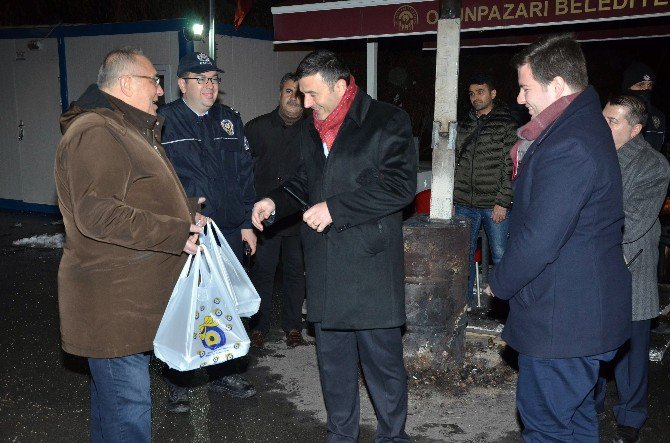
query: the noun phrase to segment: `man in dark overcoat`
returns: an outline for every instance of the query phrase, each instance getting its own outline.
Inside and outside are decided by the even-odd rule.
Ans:
[[[496,296],[509,301],[510,310],[502,338],[519,353],[519,374],[517,386],[517,407],[524,425],[524,441],[565,441],[598,442],[598,429],[594,393],[601,361],[610,361],[630,334],[631,306],[631,278],[624,262],[621,244],[624,219],[621,175],[612,136],[603,117],[597,92],[589,85],[585,60],[579,44],[568,35],[551,35],[530,45],[514,57],[520,89],[517,101],[527,107],[532,118],[519,132],[520,140],[512,149],[514,206],[505,253],[490,278],[490,289]]]
[[[309,207],[304,214],[302,227],[307,283],[308,321],[314,322],[320,375],[328,419],[328,442],[356,442],[359,430],[358,366],[360,362],[378,418],[377,441],[408,442],[409,438],[404,430],[407,411],[407,383],[402,354],[401,327],[405,322],[405,311],[402,224],[402,209],[412,201],[416,187],[416,160],[409,116],[399,108],[374,100],[358,88],[348,68],[331,51],[319,50],[309,54],[298,66],[297,73],[305,107],[313,111],[300,133],[302,160],[297,173],[287,183]],[[256,204],[252,212],[252,221],[259,230],[263,230],[262,222],[272,215],[278,219],[298,211],[301,203],[278,188]]]

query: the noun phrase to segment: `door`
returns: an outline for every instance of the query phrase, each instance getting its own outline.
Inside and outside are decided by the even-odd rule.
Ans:
[[[17,129],[21,198],[24,202],[53,205],[57,204],[53,171],[56,148],[60,138],[59,116],[61,112],[58,55],[57,40],[53,38],[40,40],[39,45],[30,44],[35,40],[23,39],[15,39],[14,76],[14,83],[16,118],[15,125]]]

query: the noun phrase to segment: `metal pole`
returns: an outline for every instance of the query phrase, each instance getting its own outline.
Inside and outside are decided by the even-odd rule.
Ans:
[[[366,47],[367,49],[367,92],[373,99],[377,99],[377,90],[378,68],[378,41],[368,40]]]
[[[215,50],[215,0],[209,0],[209,22],[208,45],[208,54],[210,58],[214,61],[216,57]]]
[[[458,82],[458,69],[460,38],[460,14],[461,4],[460,0],[440,0],[440,16],[438,22],[435,93],[435,103],[432,142],[433,153],[430,214],[431,219],[448,220],[452,218],[455,159]]]

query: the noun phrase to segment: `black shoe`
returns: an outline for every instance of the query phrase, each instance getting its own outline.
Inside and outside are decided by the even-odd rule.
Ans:
[[[640,440],[639,435],[640,429],[632,427],[617,425],[617,431],[612,441],[614,443],[638,443]]]
[[[166,405],[167,411],[171,413],[186,413],[190,412],[189,388],[178,386],[168,382],[167,384],[168,390],[168,397]]]
[[[253,385],[241,376],[234,374],[219,378],[210,382],[208,386],[208,390],[215,392],[229,395],[238,398],[249,398],[256,394],[256,391]]]

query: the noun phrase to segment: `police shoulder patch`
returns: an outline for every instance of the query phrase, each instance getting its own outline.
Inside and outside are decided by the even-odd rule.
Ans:
[[[231,120],[227,119],[223,119],[221,122],[221,126],[226,133],[231,136],[235,133],[234,129],[234,125]]]

